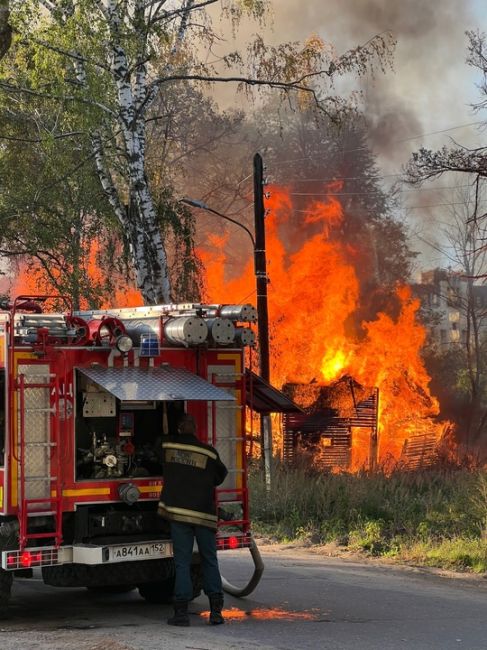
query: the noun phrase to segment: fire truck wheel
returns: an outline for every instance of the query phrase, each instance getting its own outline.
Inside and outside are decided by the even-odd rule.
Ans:
[[[134,585],[106,585],[102,586],[87,586],[86,589],[92,593],[105,594],[119,594],[128,593],[132,591],[136,588]]]
[[[172,603],[172,598],[174,586],[174,577],[162,581],[146,583],[139,585],[138,588],[140,596],[150,603],[159,604],[168,604]]]
[[[173,602],[174,576],[164,580],[142,584],[138,586],[139,593],[147,602],[157,604],[170,604]],[[202,587],[200,565],[195,563],[191,568],[191,576],[193,584],[193,599],[197,598],[201,593]]]
[[[10,596],[11,588],[13,580],[13,576],[11,572],[8,572],[0,568],[0,612],[5,609],[8,604]]]

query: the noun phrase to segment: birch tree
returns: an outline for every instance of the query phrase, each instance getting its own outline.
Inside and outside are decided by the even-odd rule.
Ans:
[[[11,22],[17,34],[16,56],[28,61],[37,73],[19,83],[8,78],[0,79],[0,90],[14,99],[28,96],[63,105],[65,110],[77,115],[76,129],[88,131],[93,161],[104,192],[127,241],[138,287],[147,303],[168,302],[172,298],[165,244],[151,190],[146,158],[148,122],[154,119],[153,108],[158,97],[179,84],[198,84],[233,83],[239,88],[272,88],[283,94],[300,93],[311,97],[317,108],[336,120],[342,113],[350,111],[351,99],[340,96],[333,89],[333,81],[340,76],[364,74],[376,65],[384,67],[391,55],[393,44],[388,35],[376,36],[364,45],[337,56],[332,48],[316,38],[304,44],[284,44],[278,47],[268,48],[260,37],[248,44],[247,53],[231,52],[223,57],[218,68],[205,62],[205,56],[217,37],[207,10],[217,4],[235,28],[244,13],[262,21],[266,10],[265,0],[47,0],[11,0]]]

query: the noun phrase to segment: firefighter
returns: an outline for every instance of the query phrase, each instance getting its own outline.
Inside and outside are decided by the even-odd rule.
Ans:
[[[168,619],[168,625],[189,626],[188,603],[193,597],[193,587],[190,573],[194,539],[196,538],[202,566],[204,592],[208,596],[210,605],[209,624],[216,625],[225,623],[222,615],[223,601],[222,582],[217,559],[216,540],[217,519],[214,488],[223,482],[227,474],[227,470],[215,449],[211,446],[200,442],[196,436],[195,421],[191,415],[183,414],[179,419],[177,425],[177,435],[165,436],[162,444],[163,456],[163,472],[164,482],[158,509],[159,514],[170,523],[175,565],[174,616]]]

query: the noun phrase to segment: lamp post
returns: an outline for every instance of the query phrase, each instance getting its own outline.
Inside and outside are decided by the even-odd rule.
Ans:
[[[259,367],[260,375],[264,381],[270,383],[269,335],[267,286],[268,282],[266,266],[265,233],[265,226],[264,221],[265,215],[263,185],[263,166],[262,157],[257,153],[254,157],[254,203],[255,235],[242,223],[208,206],[202,201],[183,197],[180,202],[192,207],[207,211],[242,228],[248,235],[252,244],[254,256],[254,272],[256,280],[259,353]],[[261,444],[265,478],[267,491],[270,491],[271,483],[272,437],[270,413],[261,413]]]
[[[194,199],[186,198],[182,198],[179,202],[195,208],[197,208],[214,214],[221,218],[230,222],[236,225],[245,230],[251,240],[254,251],[256,244],[254,236],[250,230],[243,224],[232,218],[210,207],[202,201]]]

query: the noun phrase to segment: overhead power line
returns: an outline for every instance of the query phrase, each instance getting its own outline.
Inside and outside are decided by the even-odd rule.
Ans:
[[[473,126],[484,124],[484,120],[477,121],[433,131],[420,134],[401,139],[390,141],[390,145],[398,144],[435,135]],[[286,164],[290,164],[307,160],[313,160],[321,157],[320,153],[312,156],[306,156],[299,158],[284,160],[279,160],[279,165]],[[352,153],[365,150],[372,150],[368,144],[363,146],[351,149],[337,149],[332,153]]]
[[[407,205],[398,207],[397,209],[407,210],[412,209],[426,209],[440,207],[450,207],[458,205],[465,205],[465,202],[459,201],[461,202],[450,202],[433,204],[421,205],[415,205],[411,206]],[[295,209],[291,211],[296,213],[309,214],[311,209],[304,210]],[[480,200],[477,204],[483,204],[487,203],[487,200]]]
[[[465,205],[465,202],[459,201],[461,202],[454,202],[435,204],[428,205],[410,206],[404,206],[401,208],[406,210],[411,209],[426,209],[436,207],[449,207],[457,205]],[[481,200],[476,203],[483,204],[487,203],[487,200]]]
[[[289,196],[317,196],[324,197],[335,196],[366,195],[384,194],[381,188],[373,191],[357,192],[290,192]],[[468,188],[472,186],[468,184],[466,185],[447,186],[426,188],[415,188],[404,190],[398,190],[397,193],[408,193],[420,191],[434,191]]]
[[[435,131],[433,131],[410,137],[395,141],[397,143],[409,141],[416,139],[420,139],[420,138],[438,134],[445,133],[451,131],[478,125],[484,123],[484,120],[480,120],[478,121],[472,122],[461,125],[450,127]]]

